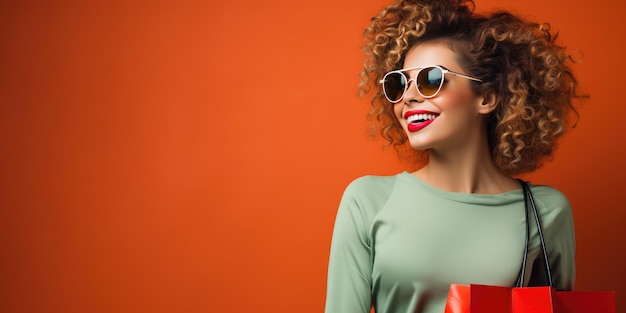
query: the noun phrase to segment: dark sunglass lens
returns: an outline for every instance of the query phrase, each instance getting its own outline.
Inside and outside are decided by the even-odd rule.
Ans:
[[[405,88],[407,82],[406,78],[403,74],[396,72],[390,73],[385,76],[383,86],[383,90],[388,99],[392,101],[397,101],[402,98]]]
[[[436,67],[428,67],[421,70],[417,78],[418,82],[418,88],[423,95],[427,97],[433,96],[437,93],[443,82],[443,73],[441,69]]]

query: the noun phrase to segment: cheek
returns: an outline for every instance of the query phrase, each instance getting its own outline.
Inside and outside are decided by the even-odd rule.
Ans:
[[[437,98],[438,102],[435,104],[443,110],[461,110],[463,111],[468,110],[472,110],[473,104],[476,100],[476,96],[469,90],[459,90],[456,92],[450,92]],[[435,102],[435,99],[432,101]]]

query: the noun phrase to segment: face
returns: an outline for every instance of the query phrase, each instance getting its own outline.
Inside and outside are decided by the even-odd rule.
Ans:
[[[484,129],[484,117],[493,109],[487,109],[483,97],[474,93],[469,86],[473,82],[466,78],[446,73],[443,85],[438,93],[433,98],[425,98],[417,92],[415,81],[411,80],[402,100],[394,105],[394,111],[396,116],[406,133],[412,148],[420,150],[435,149],[444,150],[452,147],[457,148],[473,143],[480,136],[486,136]],[[438,65],[448,70],[467,75],[456,59],[457,55],[444,44],[427,42],[412,47],[406,55],[403,68],[417,68],[432,65]],[[415,79],[419,69],[407,72],[409,79]]]

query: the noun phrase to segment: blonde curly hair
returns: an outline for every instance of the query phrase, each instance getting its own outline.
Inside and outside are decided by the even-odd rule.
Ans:
[[[556,41],[557,35],[553,35],[548,24],[539,24],[527,21],[508,12],[501,11],[485,16],[474,13],[475,6],[473,0],[397,0],[383,9],[372,19],[371,24],[364,32],[366,43],[364,47],[365,58],[359,89],[363,96],[373,90],[372,109],[369,114],[373,132],[381,135],[388,143],[399,151],[406,147],[407,137],[394,114],[393,104],[386,100],[378,83],[385,73],[402,67],[406,53],[415,44],[430,41],[442,42],[457,54],[460,64],[468,75],[481,78],[483,83],[471,82],[471,88],[478,95],[492,90],[497,96],[497,108],[489,115],[487,123],[489,143],[495,165],[505,174],[514,175],[533,171],[540,167],[545,159],[551,157],[556,146],[557,139],[563,135],[568,126],[568,117],[570,112],[578,113],[573,105],[573,100],[588,97],[577,93],[577,81],[567,63],[573,59]]]

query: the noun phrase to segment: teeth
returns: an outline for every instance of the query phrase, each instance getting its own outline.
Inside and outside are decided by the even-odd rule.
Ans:
[[[407,118],[407,122],[410,123],[417,122],[421,122],[429,120],[432,120],[436,118],[436,115],[434,114],[413,114],[415,115],[411,115]]]

